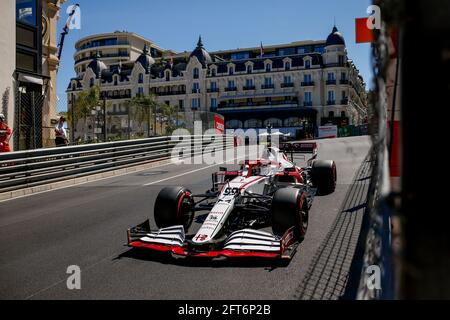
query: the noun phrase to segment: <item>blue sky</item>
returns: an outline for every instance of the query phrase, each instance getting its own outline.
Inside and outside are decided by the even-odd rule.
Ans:
[[[93,34],[123,30],[134,32],[152,40],[162,47],[180,51],[191,51],[195,46],[200,33],[205,46],[209,51],[258,46],[262,40],[263,45],[277,44],[303,40],[318,40],[325,39],[332,29],[334,21],[345,38],[349,57],[354,60],[368,85],[372,74],[370,64],[370,44],[355,44],[355,18],[367,16],[366,8],[371,4],[371,0],[228,0],[221,1],[203,0],[68,0],[62,7],[60,20],[58,26],[59,35],[67,18],[66,10],[69,5],[79,3],[81,8],[81,30],[71,30],[65,41],[61,64],[58,75],[58,94],[62,101],[66,99],[64,92],[71,77],[75,75],[73,68],[74,43],[81,38]]]

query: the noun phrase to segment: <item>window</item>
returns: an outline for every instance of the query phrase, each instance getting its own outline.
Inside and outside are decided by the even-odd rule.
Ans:
[[[270,125],[274,128],[278,127],[282,127],[283,125],[283,123],[281,119],[275,118],[270,118],[264,121],[264,125],[266,128],[269,124]]]
[[[217,69],[213,68],[211,70],[211,76],[214,76],[212,77],[216,76],[216,70]]]
[[[194,110],[199,108],[200,106],[200,99],[198,98],[193,98],[191,101],[191,108],[194,109]]]
[[[36,0],[16,0],[16,21],[19,22],[30,25],[35,26],[37,26],[37,16],[38,18],[37,10],[38,6]]]
[[[195,82],[194,84],[193,82],[193,93],[200,93],[200,90],[199,83]]]
[[[342,93],[342,99],[345,100],[346,98],[346,91],[342,91],[341,95]]]
[[[216,109],[217,107],[217,99],[215,98],[211,98],[211,109]]]
[[[231,59],[234,60],[239,60],[248,59],[250,57],[249,52],[238,52],[236,53],[232,53],[231,55]]]
[[[139,96],[143,96],[144,94],[144,88],[143,87],[139,87],[138,90],[138,94]]]
[[[217,83],[215,82],[211,82],[210,85],[211,91],[215,92],[213,91],[217,90]]]
[[[228,83],[228,88],[230,88],[230,89],[235,87],[235,83],[234,80],[229,80]]]
[[[229,75],[233,75],[234,73],[234,67],[229,67]]]
[[[247,73],[250,74],[252,73],[252,66],[251,65],[247,65]]]
[[[286,62],[285,65],[285,70],[287,70],[287,71],[291,69],[291,65],[290,62]]]
[[[184,100],[179,100],[178,102],[178,106],[180,110],[184,110]]]
[[[334,113],[335,112],[331,111],[329,113],[329,118],[334,118]]]
[[[308,103],[312,102],[312,93],[310,92],[305,92],[304,95],[304,101]]]
[[[249,119],[244,122],[244,128],[261,128],[262,126],[262,121],[259,119]]]
[[[166,78],[165,76],[166,80],[166,81],[170,81],[170,71],[166,71]]]
[[[310,83],[312,82],[312,78],[311,74],[305,74],[304,77],[304,82],[306,83]]]
[[[285,119],[284,124],[285,127],[293,127],[300,126],[301,124],[301,122],[299,118],[297,117],[292,117]]]
[[[266,72],[270,72],[272,68],[271,64],[269,63],[267,63],[265,67]]]
[[[194,79],[198,79],[199,77],[199,70],[198,68],[194,68],[193,71],[193,77]]]
[[[114,85],[117,86],[118,84],[118,76],[114,76]]]
[[[309,60],[305,60],[305,68],[308,69],[310,68],[311,64],[310,60],[308,59]]]
[[[144,81],[144,76],[141,72],[138,77],[138,83],[143,83]]]
[[[335,79],[335,74],[333,72],[329,72],[327,75],[327,79],[330,81],[336,80]]]
[[[226,127],[230,129],[235,129],[242,128],[242,121],[233,119],[234,120],[230,120],[226,122]]]
[[[278,55],[280,56],[293,55],[297,52],[295,52],[296,48],[282,48],[280,50],[279,48],[279,53]]]
[[[330,90],[329,92],[328,90],[328,102],[334,102],[335,100],[335,94],[334,90]]]
[[[341,74],[341,80],[346,80],[346,74],[347,73],[343,72]]]
[[[341,67],[344,63],[344,56],[343,55],[339,55],[338,58],[338,62],[340,66],[341,64]]]
[[[90,81],[90,87],[93,87],[95,83],[95,82],[94,78],[91,78]]]
[[[291,76],[284,76],[284,84],[290,84],[291,82]]]
[[[253,79],[246,79],[246,87],[248,88],[253,87]]]

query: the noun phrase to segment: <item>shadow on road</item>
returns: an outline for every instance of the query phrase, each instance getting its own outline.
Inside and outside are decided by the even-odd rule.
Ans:
[[[277,268],[283,268],[288,266],[290,261],[285,259],[283,260],[279,259],[275,260],[260,258],[223,258],[218,259],[185,257],[175,258],[169,253],[151,251],[144,249],[132,248],[113,259],[115,260],[119,260],[123,258],[128,258],[174,265],[178,266],[187,267],[231,268],[265,268],[269,273]]]

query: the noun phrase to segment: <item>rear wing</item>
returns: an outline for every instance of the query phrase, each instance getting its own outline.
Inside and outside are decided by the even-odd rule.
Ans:
[[[280,151],[290,156],[292,163],[294,160],[294,155],[298,155],[299,154],[303,156],[303,159],[307,161],[308,165],[311,165],[312,161],[316,159],[318,154],[317,142],[301,142],[299,143],[284,143],[280,144]],[[308,154],[312,154],[312,157],[307,160],[306,159],[306,155]]]

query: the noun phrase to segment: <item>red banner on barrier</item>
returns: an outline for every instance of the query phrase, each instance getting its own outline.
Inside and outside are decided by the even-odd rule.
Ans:
[[[225,128],[224,117],[220,115],[216,114],[215,116],[214,114],[214,126],[216,130],[216,133],[220,134],[224,134]]]

